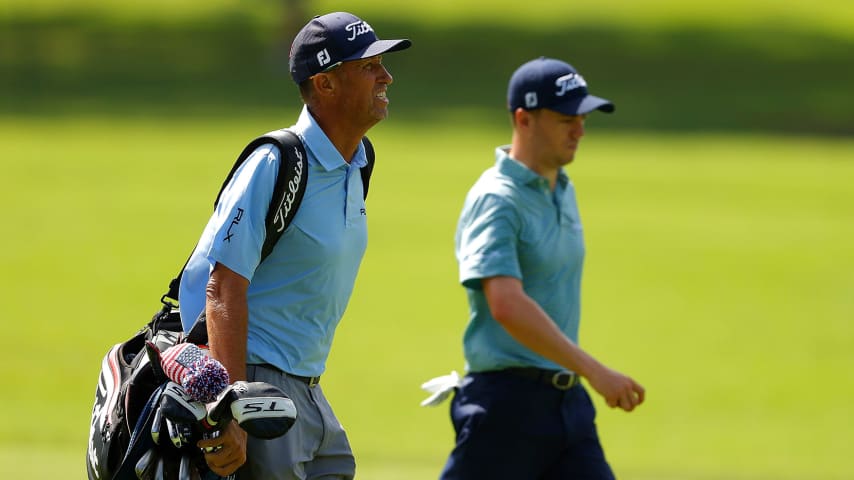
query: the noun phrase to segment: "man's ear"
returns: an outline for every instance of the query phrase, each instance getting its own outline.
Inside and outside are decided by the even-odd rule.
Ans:
[[[336,86],[336,80],[333,75],[323,73],[319,73],[311,78],[316,93],[322,96],[332,96],[335,94]]]
[[[531,121],[532,116],[530,112],[520,107],[516,109],[513,113],[513,117],[514,125],[518,128],[525,128],[529,126]]]

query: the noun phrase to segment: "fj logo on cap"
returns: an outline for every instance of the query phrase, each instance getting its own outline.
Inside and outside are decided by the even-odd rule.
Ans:
[[[558,78],[555,82],[555,85],[559,88],[555,94],[557,96],[562,96],[569,91],[577,88],[586,87],[587,85],[583,77],[576,73],[571,73]]]
[[[527,92],[525,95],[525,104],[526,108],[533,108],[537,106],[538,100],[536,92]]]
[[[345,27],[345,30],[350,33],[350,37],[346,40],[351,41],[358,36],[368,32],[372,32],[373,30],[370,25],[363,21],[360,21],[349,24]]]
[[[331,58],[326,48],[321,51],[317,53],[317,58],[320,66],[323,66],[327,64],[331,61]]]

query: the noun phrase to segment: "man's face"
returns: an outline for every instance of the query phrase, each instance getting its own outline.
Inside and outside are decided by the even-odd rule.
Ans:
[[[540,109],[532,112],[531,132],[538,146],[541,161],[546,163],[546,167],[559,168],[572,162],[584,132],[584,124],[586,115],[568,115],[547,109]]]
[[[340,97],[338,99],[338,104],[342,117],[369,128],[383,119],[387,117],[389,100],[386,95],[388,86],[393,82],[393,78],[382,64],[382,56],[377,56],[364,59],[345,62],[332,72],[338,79]]]

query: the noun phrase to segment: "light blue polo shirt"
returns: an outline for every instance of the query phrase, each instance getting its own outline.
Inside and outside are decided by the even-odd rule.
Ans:
[[[521,280],[526,293],[537,302],[567,336],[577,343],[580,311],[580,286],[585,248],[574,188],[565,172],[561,168],[554,193],[549,189],[548,180],[508,156],[508,147],[496,148],[496,164],[484,172],[468,193],[458,224],[455,241],[461,283],[466,289],[470,311],[470,319],[464,334],[464,351],[468,372],[479,372],[517,366],[530,366],[549,369],[563,368],[519,344],[492,316],[480,283],[482,279],[497,276],[510,276]]]
[[[268,144],[258,147],[237,171],[221,196],[220,201],[184,271],[180,287],[179,298],[183,326],[186,332],[205,308],[205,288],[214,265],[219,262],[249,280],[248,297],[249,316],[247,350],[247,364],[268,363],[288,373],[304,376],[320,376],[324,371],[335,330],[347,306],[367,243],[367,224],[362,182],[359,168],[367,164],[364,147],[360,146],[349,165],[342,157],[305,107],[292,130],[303,140],[308,156],[308,182],[303,200],[293,220],[267,258],[259,264],[260,254],[265,236],[265,219],[278,169],[280,152],[277,147]]]

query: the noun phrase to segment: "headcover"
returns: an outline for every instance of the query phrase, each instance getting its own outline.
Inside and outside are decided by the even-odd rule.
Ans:
[[[161,365],[167,377],[173,381],[180,384],[193,400],[205,403],[213,401],[230,383],[228,372],[220,362],[209,356],[206,349],[204,350],[191,343],[179,343],[163,351],[160,355]]]
[[[295,404],[285,393],[276,386],[263,382],[255,382],[237,381],[230,386],[212,406],[208,416],[209,422],[216,424],[231,417],[249,434],[258,438],[269,439],[284,435],[295,423],[297,416]]]

